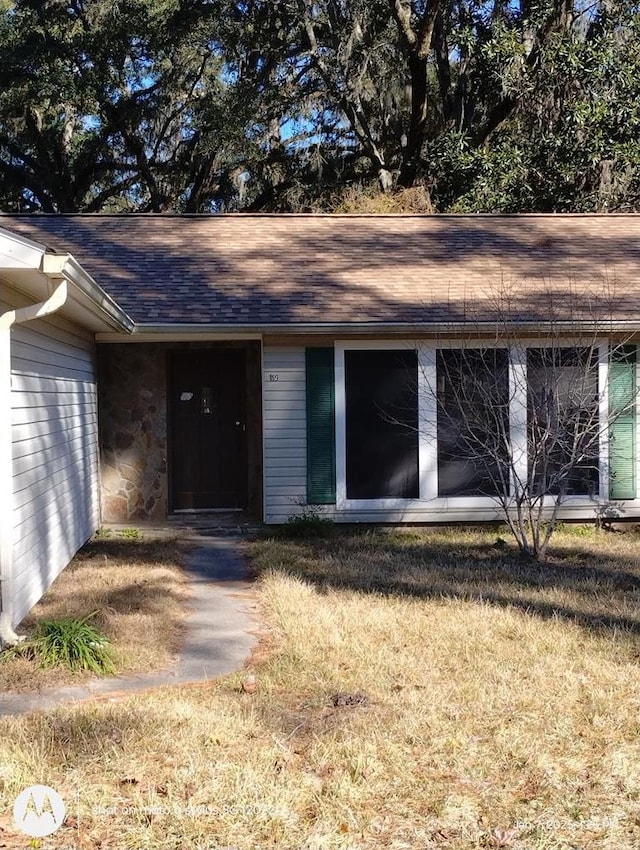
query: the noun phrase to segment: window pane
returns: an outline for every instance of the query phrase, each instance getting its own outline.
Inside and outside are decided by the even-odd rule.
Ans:
[[[347,499],[419,498],[418,445],[417,356],[415,351],[397,350],[345,351],[346,431],[346,477]]]
[[[492,496],[509,494],[509,371],[508,352],[504,349],[459,349],[437,351],[437,403],[438,479],[438,496]]]
[[[599,420],[597,356],[593,349],[584,347],[558,348],[528,349],[527,356],[527,399],[529,479],[533,485],[535,492],[553,495],[597,495],[599,483],[599,445],[600,425]]]

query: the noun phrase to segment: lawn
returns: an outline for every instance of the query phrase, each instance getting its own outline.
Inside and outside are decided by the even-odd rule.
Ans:
[[[90,621],[108,637],[113,648],[118,673],[136,673],[168,666],[174,659],[181,640],[187,587],[181,566],[184,556],[184,545],[175,539],[147,540],[142,536],[130,533],[129,537],[114,533],[95,538],[86,545],[55,581],[18,630],[22,634],[30,634],[40,620],[70,617],[79,618],[90,616]],[[60,668],[43,669],[30,659],[5,654],[0,655],[0,691],[32,691],[63,683],[77,683],[87,679],[91,674],[66,672]]]
[[[251,666],[255,686],[244,671],[205,686],[169,689],[116,702],[86,704],[37,715],[0,721],[0,787],[6,816],[15,797],[29,783],[44,782],[56,788],[68,802],[71,814],[64,829],[42,842],[42,848],[143,848],[328,850],[335,848],[451,848],[510,847],[523,850],[631,850],[640,847],[640,578],[638,533],[613,534],[581,529],[559,533],[551,560],[543,566],[522,560],[494,532],[456,529],[433,532],[337,532],[326,539],[261,539],[250,545],[266,633]],[[0,843],[20,847],[5,816]]]

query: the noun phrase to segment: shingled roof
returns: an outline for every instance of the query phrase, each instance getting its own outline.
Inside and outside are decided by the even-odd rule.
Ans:
[[[250,215],[68,215],[0,216],[0,225],[61,252],[70,253],[138,324],[187,324],[241,327],[375,324],[407,325],[494,320],[499,299],[512,320],[541,321],[548,315],[550,292],[561,314],[574,316],[577,306],[585,316],[614,305],[615,320],[640,320],[640,215],[484,215],[480,216]]]

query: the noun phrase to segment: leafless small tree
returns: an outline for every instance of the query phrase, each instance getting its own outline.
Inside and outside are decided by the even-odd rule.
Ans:
[[[635,380],[631,380],[636,349],[628,345],[629,336],[620,333],[621,324],[615,320],[615,305],[620,302],[608,282],[596,294],[565,285],[560,302],[557,287],[547,286],[537,292],[536,325],[513,320],[523,310],[513,289],[492,297],[493,320],[469,325],[477,339],[450,340],[436,351],[436,384],[425,382],[437,409],[438,496],[486,496],[496,501],[522,553],[544,560],[563,508],[571,495],[592,498],[595,509],[609,498],[601,480],[601,469],[609,467],[602,451],[614,420],[631,415],[636,403]]]

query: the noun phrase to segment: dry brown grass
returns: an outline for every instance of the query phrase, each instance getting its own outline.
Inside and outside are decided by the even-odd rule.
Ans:
[[[179,646],[188,588],[180,566],[184,556],[184,550],[177,540],[125,539],[116,535],[108,538],[96,538],[81,550],[71,563],[59,576],[19,629],[20,634],[29,634],[40,620],[64,617],[82,618],[97,611],[91,622],[108,636],[113,645],[118,673],[140,672],[165,666],[172,661]],[[26,691],[88,679],[91,674],[71,672],[59,669],[40,669],[34,660],[0,654],[0,690]]]
[[[116,703],[96,703],[0,722],[0,790],[7,809],[21,788],[38,780],[55,786],[71,804],[73,819],[42,847],[143,848],[330,850],[341,848],[449,848],[511,847],[528,850],[632,850],[640,846],[640,713],[638,537],[632,535],[559,534],[554,562],[544,567],[520,561],[509,549],[494,548],[495,534],[459,530],[426,534],[341,534],[317,541],[262,540],[252,550],[272,653],[255,661],[256,691],[244,693],[241,673],[206,686],[168,690]],[[365,692],[369,703],[336,708],[331,698],[338,692]],[[0,839],[16,840],[9,828]]]
[[[397,189],[388,193],[383,193],[377,184],[366,187],[360,186],[348,187],[336,196],[333,202],[331,212],[345,214],[398,214],[403,213],[418,214],[433,213],[434,209],[427,190],[422,186],[416,186],[412,188]]]

